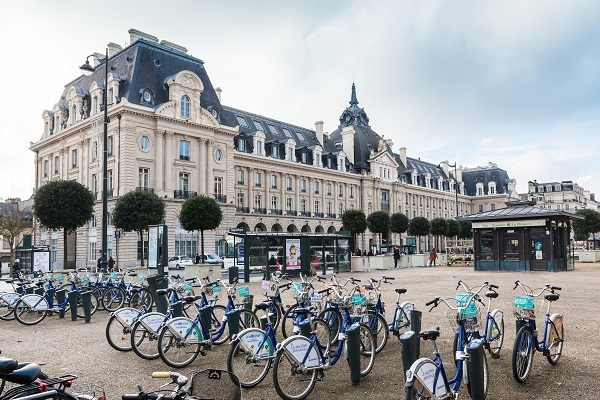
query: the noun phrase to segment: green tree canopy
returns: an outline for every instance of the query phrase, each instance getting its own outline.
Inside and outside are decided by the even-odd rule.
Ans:
[[[396,233],[400,234],[400,243],[401,241],[401,234],[407,231],[409,222],[407,216],[404,214],[399,212],[391,215],[390,218],[390,231]]]
[[[595,240],[595,233],[600,231],[600,213],[594,210],[590,209],[584,209],[580,210],[576,210],[576,214],[585,218],[582,220],[577,219],[573,221],[573,228],[575,235],[575,240],[587,240],[591,234]]]
[[[428,235],[430,232],[430,224],[428,220],[424,217],[416,217],[411,219],[409,223],[408,234],[419,237],[418,245],[421,246],[420,242],[420,237]]]
[[[367,226],[371,232],[380,234],[380,239],[385,237],[387,242],[387,235],[389,231],[390,225],[390,217],[388,213],[383,211],[376,211],[367,216]],[[382,240],[379,240],[380,244],[382,243]]]
[[[155,193],[143,190],[136,190],[127,193],[119,198],[116,203],[112,213],[112,221],[114,226],[126,230],[132,230],[138,232],[141,245],[141,266],[144,266],[144,244],[143,232],[151,225],[159,224],[164,220],[165,212],[165,203]]]
[[[354,245],[356,246],[356,235],[361,234],[365,232],[367,228],[367,222],[365,214],[362,210],[352,209],[346,209],[342,215],[343,230],[349,231],[352,233]]]
[[[473,237],[472,227],[472,223],[468,221],[463,221],[459,222],[460,232],[458,236],[459,239],[469,239]]]
[[[205,255],[204,248],[204,231],[216,229],[220,225],[223,216],[222,211],[219,205],[213,198],[206,196],[194,196],[187,199],[182,206],[179,215],[180,224],[183,229],[190,231],[200,231],[201,235],[201,254]],[[204,255],[201,259],[204,264]]]
[[[46,183],[37,190],[34,198],[33,213],[43,227],[53,230],[58,230],[63,229],[64,245],[64,268],[68,267],[68,261],[67,236],[90,221],[93,215],[93,210],[95,201],[94,196],[85,186],[75,181],[69,180],[57,180]]]
[[[459,224],[456,220],[452,219],[448,219],[447,221],[448,227],[447,237],[457,237],[460,233],[460,226]]]
[[[436,243],[435,247],[439,249],[440,245],[439,240],[441,236],[448,236],[448,224],[446,219],[442,218],[435,218],[430,222],[431,228],[431,233],[435,238]]]

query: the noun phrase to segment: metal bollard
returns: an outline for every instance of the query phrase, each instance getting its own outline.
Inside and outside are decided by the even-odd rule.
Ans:
[[[250,294],[251,295],[246,296],[243,301],[243,305],[246,310],[252,311],[253,307],[253,298],[254,296]]]
[[[91,292],[89,291],[85,291],[80,294],[84,315],[84,321],[88,324],[91,320]]]
[[[40,287],[36,287],[38,288],[35,288],[33,292],[38,295],[40,296],[44,296],[44,288]]]
[[[232,309],[226,313],[227,321],[229,336],[230,338],[234,335],[238,334],[240,331],[240,311],[237,309]]]
[[[485,390],[484,374],[483,374],[485,359],[483,342],[478,339],[473,339],[467,345],[467,353],[469,357],[467,361],[467,366],[469,377],[470,393],[472,400],[484,400],[486,395]]]
[[[151,292],[153,299],[155,300],[156,310],[161,313],[166,314],[168,310],[168,302],[166,296],[158,296],[156,292],[159,289],[168,289],[168,284],[167,279],[161,274],[156,274],[147,276],[148,287]]]
[[[298,323],[299,325],[300,331],[300,335],[307,337],[307,338],[311,336],[312,332],[312,328],[310,322],[306,317],[305,319],[304,319]]]
[[[73,321],[77,320],[77,305],[78,301],[77,297],[78,293],[77,291],[70,291],[68,294],[69,306],[70,304],[71,320]]]
[[[65,303],[66,297],[66,291],[63,289],[56,291],[55,296],[58,304],[61,305]],[[60,307],[58,312],[59,318],[64,318],[65,312],[64,308]]]
[[[399,339],[402,345],[402,354],[401,352],[403,368],[404,376],[406,376],[406,372],[418,358],[419,354],[417,352],[418,346],[414,343],[419,341],[419,336],[413,331],[408,331],[400,335]]]
[[[420,341],[418,337],[418,334],[421,330],[421,328],[422,312],[415,309],[414,308],[411,312],[411,328],[410,328],[412,331],[417,333],[417,340],[414,341],[415,351],[414,349],[417,359],[420,355]]]
[[[179,317],[183,316],[183,304],[181,301],[177,301],[171,305],[174,317]]]
[[[353,385],[357,385],[360,383],[361,375],[360,333],[359,324],[354,322],[346,331],[347,358],[350,369],[350,377]]]
[[[213,337],[212,336],[212,328],[211,324],[212,314],[212,307],[210,306],[205,306],[201,308],[200,307],[199,312],[202,324],[205,327],[209,334],[209,338]],[[201,333],[204,334],[204,332]]]

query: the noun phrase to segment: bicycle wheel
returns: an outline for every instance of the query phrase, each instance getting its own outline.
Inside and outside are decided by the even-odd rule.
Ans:
[[[90,315],[93,315],[96,311],[98,307],[98,298],[92,293],[90,293]],[[78,304],[77,312],[77,316],[81,318],[85,317],[82,298],[81,293],[78,293],[77,298],[77,306]],[[65,312],[67,311],[66,309]]]
[[[525,325],[520,328],[515,338],[512,357],[512,365],[513,375],[516,381],[523,384],[527,379],[530,373],[533,360],[534,345],[533,340],[532,331],[529,326]]]
[[[298,309],[298,304],[292,304],[286,311],[282,318],[281,323],[281,328],[282,334],[284,338],[288,338],[294,334],[294,329],[296,316],[295,311],[297,307]]]
[[[98,287],[96,287],[92,289],[92,294],[95,295],[98,300],[98,304],[97,309],[100,310],[105,310],[105,309],[102,303],[103,292],[107,290],[104,288]]]
[[[318,338],[320,346],[326,355],[332,345],[332,339],[331,330],[327,322],[319,318],[312,318],[311,322],[312,322],[314,330]]]
[[[553,365],[557,364],[561,356],[564,340],[564,329],[563,324],[562,317],[556,314],[551,317],[551,323],[549,327],[550,331],[548,340],[546,342],[547,353],[546,356],[549,363]]]
[[[361,323],[359,328],[360,330],[360,344],[361,348],[360,353],[363,358],[361,360],[361,377],[364,377],[370,373],[374,365],[376,350],[375,335],[368,325]]]
[[[125,299],[125,292],[120,288],[116,287],[112,287],[104,292],[101,299],[103,307],[107,310],[112,312],[117,310],[123,306]]]
[[[224,343],[229,339],[229,334],[227,330],[226,319],[226,307],[222,305],[213,305],[211,315],[211,319],[212,339],[214,344],[219,345]]]
[[[114,315],[109,318],[106,328],[105,332],[107,340],[110,346],[114,348],[115,350],[124,352],[132,350],[131,340],[130,336],[131,332],[131,326],[127,324],[115,315]]]
[[[300,400],[308,397],[315,385],[317,373],[316,369],[307,370],[285,349],[280,349],[276,355],[273,364],[273,379],[275,388],[278,394],[282,399],[289,400]],[[290,339],[296,341],[301,341],[306,343],[298,343],[304,347],[309,339],[299,336]]]
[[[8,321],[15,319],[14,307],[20,296],[18,293],[4,293],[0,298],[0,319]]]
[[[442,379],[437,365],[431,359],[420,359],[411,365],[411,380],[405,387],[405,399],[410,400],[417,399],[421,400],[430,399],[438,399],[433,393],[433,385],[434,381],[432,374],[438,379]],[[445,387],[441,386],[442,391],[446,394]],[[415,366],[416,362],[419,364]]]
[[[35,325],[43,320],[49,312],[48,309],[49,305],[46,299],[36,295],[25,295],[19,299],[15,305],[15,318],[21,323],[25,325]]]
[[[151,311],[154,303],[150,290],[146,288],[139,288],[137,292],[132,294],[129,299],[129,307],[138,309],[139,310],[145,307],[147,311]]]
[[[165,316],[163,313],[153,312],[144,315],[132,325],[130,335],[132,350],[141,358],[150,360],[155,359],[160,357],[157,344],[158,336],[157,331],[164,320]]]
[[[483,396],[484,400],[486,398],[488,393],[489,375],[488,369],[487,358],[485,354],[485,352],[483,352],[483,369],[482,371],[484,383],[484,391]],[[462,367],[467,368],[467,370],[468,378],[466,384],[468,392],[471,397],[471,378],[469,374],[469,369],[468,369],[466,364]]]
[[[259,309],[255,307],[253,311],[259,320],[263,318],[270,318],[273,325],[273,329],[276,331],[280,323],[282,316],[281,310],[277,305],[273,305],[267,309]]]
[[[380,314],[373,311],[368,311],[366,315],[368,322],[361,319],[362,322],[367,324],[371,329],[375,335],[376,341],[376,353],[379,353],[385,346],[388,340],[389,336],[389,331],[387,322],[384,317]]]
[[[324,309],[320,314],[319,312],[318,318],[322,319],[329,325],[331,332],[331,344],[334,345],[337,343],[341,327],[343,321],[342,316],[339,310],[333,307],[329,307]]]
[[[232,342],[227,361],[227,370],[238,377],[243,388],[250,388],[254,387],[264,380],[271,366],[272,358],[274,351],[274,344],[268,336],[265,340],[265,333],[261,329],[255,328],[251,328],[240,333],[236,340]]]
[[[488,332],[486,332],[486,341],[488,341],[489,345],[490,354],[492,358],[498,358],[503,344],[504,336],[504,326],[503,313],[498,310],[492,314],[492,318],[488,326]]]
[[[197,357],[201,350],[201,341],[204,341],[200,327],[195,324],[193,320],[183,317],[173,319],[169,320],[158,336],[158,351],[160,356],[164,363],[173,368],[182,368],[191,364]]]
[[[253,312],[249,310],[244,309],[240,309],[239,320],[240,327],[240,331],[249,328],[260,328],[260,322],[258,316]]]

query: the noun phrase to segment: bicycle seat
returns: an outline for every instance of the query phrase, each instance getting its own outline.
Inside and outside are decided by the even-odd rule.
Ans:
[[[17,368],[18,363],[16,360],[5,357],[0,357],[0,373],[9,373],[13,371]]]
[[[550,302],[558,300],[560,296],[556,293],[547,293],[549,294],[545,294],[544,298]]]
[[[14,282],[14,279],[6,279],[4,280],[5,282],[10,284],[10,283]]]
[[[498,297],[498,293],[494,291],[490,290],[492,291],[487,291],[485,295],[486,297],[491,298],[496,298]]]
[[[41,368],[38,364],[32,363],[28,363],[22,367],[17,369],[10,373],[5,376],[7,381],[15,383],[24,385],[29,384],[35,381],[39,377],[41,372]]]
[[[436,340],[439,336],[440,334],[439,327],[433,327],[435,328],[431,328],[423,330],[419,333],[419,336],[425,340]]]
[[[399,294],[403,294],[407,292],[407,289],[405,288],[399,288],[395,289],[395,292]]]
[[[309,314],[311,310],[308,308],[303,308],[299,307],[294,310],[295,314],[301,315],[305,315]]]
[[[370,284],[366,284],[368,285],[364,285],[364,288],[367,290],[372,290],[374,289],[372,285]]]
[[[265,310],[271,307],[272,303],[273,302],[260,302],[255,305],[255,309],[256,308],[260,310]]]
[[[167,295],[169,293],[169,289],[159,289],[155,292],[159,295]]]
[[[182,299],[187,303],[192,303],[201,298],[203,296],[186,296]]]

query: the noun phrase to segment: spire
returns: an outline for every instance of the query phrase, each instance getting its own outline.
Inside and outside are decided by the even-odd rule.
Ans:
[[[353,105],[357,105],[359,103],[356,97],[356,91],[354,82],[353,81],[352,88],[351,99],[349,104]]]

